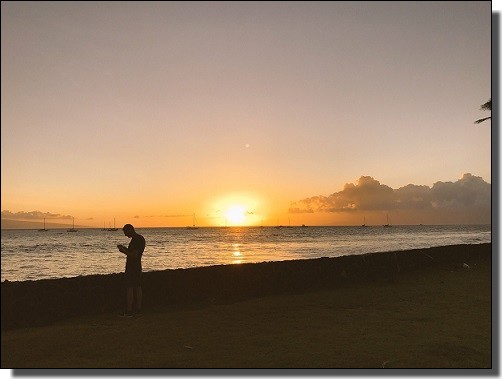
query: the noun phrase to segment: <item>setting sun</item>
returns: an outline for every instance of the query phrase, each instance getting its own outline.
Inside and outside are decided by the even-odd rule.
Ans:
[[[252,226],[260,224],[267,215],[270,210],[268,206],[268,202],[264,200],[262,196],[256,193],[246,192],[223,193],[219,198],[213,198],[207,205],[207,209],[206,213],[211,217],[211,222],[213,226]],[[268,212],[263,212],[265,208]]]
[[[232,225],[242,225],[245,220],[245,219],[247,212],[243,205],[233,205],[225,213],[227,221]]]

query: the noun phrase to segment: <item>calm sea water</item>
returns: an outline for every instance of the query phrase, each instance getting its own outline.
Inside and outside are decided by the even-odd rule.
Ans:
[[[291,227],[201,228],[197,229],[175,228],[152,228],[136,229],[146,240],[146,247],[143,257],[143,270],[148,271],[216,265],[329,257],[459,244],[475,244],[491,242],[491,225],[480,226],[463,225],[459,226],[393,226],[389,228],[379,227]],[[118,273],[124,270],[125,256],[116,249],[117,244],[128,244],[130,240],[120,231],[103,231],[99,229],[80,229],[75,233],[56,229],[45,232],[34,230],[1,230],[1,281],[19,281],[101,274]]]

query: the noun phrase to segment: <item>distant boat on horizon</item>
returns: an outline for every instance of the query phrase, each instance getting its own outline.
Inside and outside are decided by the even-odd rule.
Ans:
[[[387,222],[384,226],[383,224],[383,227],[391,227],[391,226],[389,222],[389,217],[387,213]]]
[[[288,215],[288,226],[286,227],[291,228],[292,227],[291,224],[290,218]]]
[[[284,226],[280,224],[279,219],[277,221],[277,226],[276,224],[275,228],[281,228]]]
[[[67,229],[67,232],[76,232],[79,230],[75,229],[74,218],[73,216],[73,227],[71,229]]]
[[[39,233],[40,232],[48,231],[48,229],[46,229],[46,225],[45,220],[46,220],[44,217],[44,228],[42,229],[38,229]]]
[[[366,227],[367,226],[366,223],[365,216],[364,219],[362,226],[361,224],[361,227]]]
[[[119,229],[115,227],[115,217],[114,219],[114,227],[112,228],[110,227],[106,230],[109,231],[116,231]]]
[[[186,229],[197,229],[200,227],[196,226],[196,220],[195,213],[191,216],[193,216],[193,221],[192,226],[187,226]]]

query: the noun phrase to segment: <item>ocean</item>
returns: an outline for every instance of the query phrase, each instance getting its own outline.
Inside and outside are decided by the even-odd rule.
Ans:
[[[146,248],[142,260],[144,272],[193,267],[319,258],[402,250],[461,244],[491,243],[491,225],[422,226],[422,225],[409,226],[327,227],[222,227],[189,229],[185,228],[138,228],[137,232],[146,238]],[[78,232],[70,233],[63,229],[54,229],[43,232],[36,230],[1,230],[1,281],[21,281],[117,273],[124,272],[125,256],[116,249],[117,244],[127,245],[130,240],[120,231],[104,231],[100,229],[78,229]]]

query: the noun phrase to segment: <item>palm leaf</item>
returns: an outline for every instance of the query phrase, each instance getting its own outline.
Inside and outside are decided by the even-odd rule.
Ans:
[[[492,107],[491,109],[491,98],[490,100],[482,105],[480,109],[483,110],[487,110],[491,111]]]
[[[487,118],[483,118],[475,121],[474,123],[477,124],[482,123],[482,122],[487,120],[492,118],[490,117],[485,117]]]
[[[491,111],[491,97],[488,101],[482,105],[480,109],[483,110],[487,110]],[[485,118],[479,119],[474,122],[476,124],[482,123],[483,122],[489,119],[491,119],[491,117],[487,117]]]

